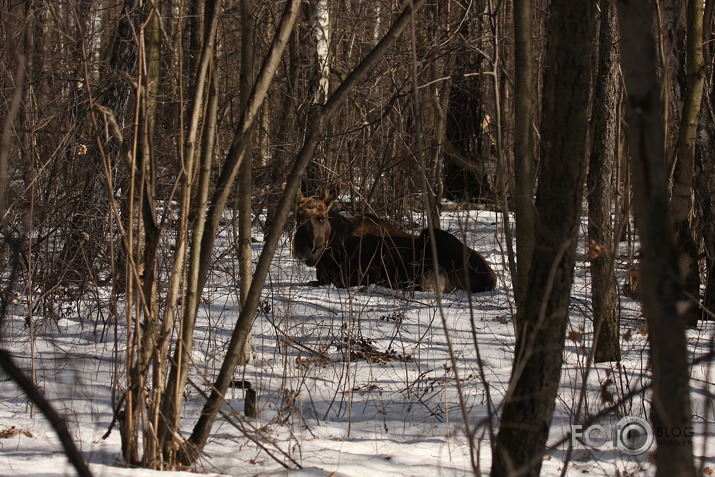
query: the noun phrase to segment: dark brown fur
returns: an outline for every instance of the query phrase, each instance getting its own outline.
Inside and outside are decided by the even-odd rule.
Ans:
[[[300,196],[297,205],[297,227],[293,243],[293,256],[316,268],[318,286],[332,284],[340,288],[372,284],[377,284],[397,289],[413,288],[446,291],[461,289],[477,292],[492,290],[496,287],[496,276],[484,258],[477,252],[467,247],[453,235],[441,230],[434,230],[438,268],[433,265],[429,232],[425,230],[417,237],[386,221],[373,216],[362,215],[346,217],[330,210],[330,199],[316,196],[307,198]]]
[[[446,275],[446,291],[450,292],[456,289],[469,290],[473,292],[490,291],[496,289],[496,275],[483,256],[465,245],[456,237],[450,233],[440,229],[433,229],[440,272]],[[419,237],[426,243],[426,252],[430,254],[429,243],[430,237],[429,232],[425,228]]]

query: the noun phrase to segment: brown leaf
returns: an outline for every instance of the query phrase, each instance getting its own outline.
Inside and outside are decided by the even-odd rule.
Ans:
[[[592,238],[587,245],[588,251],[588,255],[590,260],[594,260],[602,255],[604,251],[602,246]]]
[[[583,339],[583,333],[574,330],[570,330],[568,333],[568,338],[572,341],[576,342],[577,343],[581,343]]]
[[[614,403],[614,396],[612,392],[607,389],[614,382],[610,378],[605,380],[600,389],[600,394],[601,402],[605,404],[605,403],[612,404]]]
[[[32,438],[33,434],[29,431],[18,428],[12,425],[11,427],[0,431],[0,438],[4,439],[8,439],[18,435],[19,434],[23,434],[24,436]]]

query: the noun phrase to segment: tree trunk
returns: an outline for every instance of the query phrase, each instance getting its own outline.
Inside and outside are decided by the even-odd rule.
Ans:
[[[191,118],[186,142],[184,155],[187,184],[194,182],[194,173],[198,170],[198,183],[196,187],[195,211],[205,211],[209,193],[209,179],[213,154],[213,143],[216,132],[217,98],[215,71],[213,64],[216,32],[222,0],[209,0],[205,6],[206,26],[201,53],[198,63],[192,101]],[[157,431],[160,436],[164,461],[172,467],[177,461],[177,449],[180,445],[177,440],[184,390],[186,385],[193,347],[193,335],[197,309],[202,291],[199,279],[203,232],[206,226],[206,217],[204,213],[196,212],[192,226],[189,260],[183,299],[180,331],[177,341],[164,395],[161,404],[161,424]],[[203,133],[199,135],[200,113],[204,114]],[[188,201],[192,194],[189,189],[183,199]],[[204,139],[200,146],[195,143],[200,136]],[[205,106],[203,97],[207,97]],[[165,315],[165,319],[174,319]],[[177,253],[184,252],[177,248]]]
[[[656,463],[658,476],[695,476],[691,441],[686,430],[693,427],[690,406],[685,318],[676,306],[682,291],[674,233],[669,218],[664,143],[665,130],[660,82],[657,69],[656,41],[653,36],[654,23],[650,0],[619,0],[617,4],[620,26],[622,65],[628,97],[627,113],[628,137],[633,177],[635,216],[641,240],[640,295],[648,323],[653,377],[652,419],[657,437]]]
[[[141,213],[141,222],[144,233],[143,241],[136,246],[136,257],[143,255],[143,272],[138,310],[142,310],[144,318],[142,327],[138,327],[137,332],[141,334],[141,347],[137,351],[138,371],[141,380],[136,390],[135,401],[145,407],[145,411],[136,416],[136,426],[142,425],[144,450],[142,460],[144,467],[157,461],[159,453],[158,439],[155,431],[156,427],[140,421],[140,417],[147,414],[153,417],[157,415],[160,400],[152,399],[147,407],[143,398],[144,388],[152,382],[149,376],[152,364],[154,368],[154,378],[158,375],[156,368],[166,366],[156,353],[159,327],[158,319],[159,315],[157,296],[157,268],[160,233],[156,215],[153,147],[160,79],[160,35],[158,10],[150,10],[143,31],[144,38],[146,65],[142,75],[141,113],[138,123],[141,128],[138,140],[139,144],[136,176],[139,189],[139,198],[137,205]],[[152,391],[157,388],[151,385]]]
[[[699,233],[703,241],[705,252],[705,289],[702,303],[701,320],[713,320],[711,313],[715,312],[715,161],[711,160],[715,152],[715,87],[710,83],[708,94],[701,110],[697,139],[695,185],[697,209],[700,213]],[[711,37],[713,17],[715,13],[715,1],[707,0],[703,24],[703,40],[706,41]],[[708,59],[707,64],[712,64],[712,60],[715,50],[710,43],[704,43],[709,46],[705,50]]]
[[[514,279],[514,288],[517,306],[517,312],[521,311],[521,305],[525,293],[534,246],[534,224],[535,220],[534,199],[534,143],[533,139],[534,121],[533,107],[532,38],[530,0],[514,0],[514,49],[515,73],[514,96],[514,172],[515,176],[514,207],[515,206],[517,275]]]
[[[611,209],[613,194],[612,180],[617,145],[619,88],[617,44],[617,26],[615,16],[615,6],[609,1],[601,1],[601,12],[598,69],[595,85],[593,109],[593,118],[594,128],[587,185],[588,195],[588,236],[591,264],[592,303],[594,320],[594,358],[596,362],[620,361],[619,332],[619,316],[614,273],[614,246]]]
[[[438,81],[428,87],[426,92],[422,94],[423,104],[428,107],[423,108],[423,119],[425,126],[433,128],[433,132],[430,136],[431,140],[428,148],[429,152],[426,156],[426,173],[434,198],[434,208],[435,222],[438,226],[444,192],[443,174],[444,162],[444,146],[447,123],[446,118],[448,111],[451,83],[447,81]],[[446,31],[449,27],[451,10],[448,3],[437,3],[427,12],[433,16],[434,20],[430,25],[428,36],[437,37],[440,31]],[[443,57],[432,61],[429,68],[432,81],[449,76],[453,70],[453,59],[450,53]]]
[[[238,188],[238,212],[239,218],[238,249],[241,308],[245,303],[250,287],[253,273],[252,248],[252,162],[253,136],[249,135],[246,155],[239,169]],[[241,0],[242,49],[241,53],[240,102],[242,111],[247,107],[250,94],[254,81],[254,32],[253,19],[251,15],[251,0]],[[243,349],[239,364],[246,364],[250,361],[251,339],[250,333]]]
[[[674,169],[671,205],[681,266],[685,276],[683,301],[692,303],[686,314],[688,326],[696,327],[699,315],[698,304],[700,293],[699,253],[694,234],[695,230],[693,226],[694,206],[693,194],[695,162],[695,147],[698,122],[705,76],[705,68],[703,56],[703,26],[704,4],[703,0],[689,0],[687,7],[687,36],[686,67],[687,85],[676,147],[676,160]]]
[[[554,0],[551,7],[551,35],[548,67],[544,91],[544,121],[542,170],[536,200],[538,220],[535,231],[535,242],[540,245],[534,250],[517,338],[515,361],[501,419],[499,434],[492,453],[493,464],[491,476],[506,476],[517,470],[531,476],[538,476],[553,413],[560,378],[580,217],[586,153],[587,114],[591,71],[591,46],[595,7],[589,2],[576,9],[569,0]]]
[[[324,104],[328,97],[329,93],[329,82],[330,64],[329,60],[330,30],[330,18],[328,4],[327,0],[311,0],[312,22],[312,29],[311,33],[314,50],[311,56],[315,62],[315,85],[313,102],[316,104]]]
[[[702,121],[701,132],[698,134],[702,137],[698,161],[696,179],[696,191],[701,212],[700,229],[703,239],[705,251],[705,270],[706,274],[704,295],[702,303],[701,320],[713,320],[712,316],[708,312],[713,313],[715,309],[715,165],[711,159],[715,149],[715,137],[712,136],[715,129],[715,121],[711,117]],[[707,112],[707,116],[712,116],[712,112]]]
[[[486,96],[486,89],[490,79],[485,76],[469,76],[469,73],[483,70],[486,57],[482,52],[470,50],[456,50],[454,57],[454,64],[448,102],[444,143],[444,193],[446,198],[457,201],[480,199],[494,200],[495,194],[489,179],[490,171],[489,155],[491,151],[491,136],[487,129],[489,120],[484,107],[489,102]],[[478,44],[484,28],[489,28],[483,17],[470,18],[461,23],[457,33],[460,43],[467,44]],[[482,5],[476,8],[486,8]]]
[[[715,152],[715,119],[713,115],[713,105],[708,105],[701,121],[699,136],[698,156],[696,170],[696,195],[701,214],[700,223],[700,232],[703,239],[705,251],[705,270],[706,274],[704,295],[702,303],[701,320],[714,320],[712,315],[715,311],[715,163],[711,160]]]

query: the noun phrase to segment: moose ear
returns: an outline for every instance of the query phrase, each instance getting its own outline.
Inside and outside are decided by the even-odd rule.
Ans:
[[[295,194],[294,201],[295,199],[295,204],[297,204],[301,202],[305,197],[303,196],[302,191],[298,188]]]
[[[318,195],[325,201],[326,205],[330,205],[341,193],[342,186],[342,182],[338,179],[325,185],[320,188]]]

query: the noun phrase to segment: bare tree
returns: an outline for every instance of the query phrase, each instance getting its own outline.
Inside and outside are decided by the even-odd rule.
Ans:
[[[241,305],[245,304],[253,273],[252,224],[253,159],[253,135],[249,135],[246,155],[239,169],[237,185],[238,190],[236,196],[238,215],[238,249]],[[242,36],[240,94],[240,107],[242,111],[246,109],[254,82],[255,30],[253,25],[252,10],[252,2],[248,0],[240,1]],[[249,336],[243,351],[242,363],[247,363],[250,358],[251,341]]]
[[[589,252],[591,259],[591,271],[592,303],[594,319],[594,360],[599,362],[620,360],[619,331],[619,316],[614,269],[614,242],[612,222],[613,171],[618,143],[618,104],[620,100],[619,89],[617,42],[617,25],[615,17],[615,7],[611,2],[603,1],[601,7],[598,64],[593,103],[593,122],[594,126],[587,183],[588,197],[588,230]]]
[[[665,129],[661,93],[661,83],[657,70],[656,42],[653,36],[654,20],[650,2],[646,0],[617,2],[621,42],[622,65],[628,99],[627,108],[628,139],[633,175],[635,214],[641,237],[640,294],[649,327],[653,389],[652,419],[656,432],[658,446],[656,452],[657,476],[694,475],[692,444],[683,434],[673,437],[673,429],[686,430],[692,425],[685,330],[686,323],[682,308],[678,303],[682,296],[682,287],[673,228],[669,218],[664,142]]]
[[[477,48],[457,48],[454,54],[454,65],[451,71],[453,76],[449,92],[448,105],[445,112],[446,126],[443,144],[444,152],[444,189],[445,197],[454,200],[486,199],[492,202],[495,198],[494,181],[490,172],[493,143],[491,133],[490,106],[492,102],[489,98],[492,94],[490,79],[482,73],[489,61],[487,54],[491,47],[484,32],[489,28],[486,17],[477,13],[486,9],[485,1],[474,2],[464,2],[460,5],[465,12],[464,19],[459,22],[455,33],[460,45],[475,45]]]
[[[707,312],[715,311],[715,162],[710,159],[715,152],[715,108],[713,103],[715,99],[714,84],[710,81],[704,93],[705,98],[702,105],[697,135],[695,184],[697,208],[701,215],[700,227],[705,253],[705,289],[701,319],[711,319]],[[707,0],[703,24],[703,38],[707,55],[707,64],[712,64],[713,50],[712,45],[706,40],[711,37],[713,26],[713,16],[715,12],[715,2]]]
[[[287,2],[285,13],[271,49],[261,68],[242,116],[232,144],[225,158],[220,176],[213,194],[209,200],[209,187],[210,165],[214,147],[204,144],[197,196],[199,211],[208,210],[205,216],[201,212],[194,220],[187,281],[181,331],[167,387],[169,391],[165,396],[162,406],[162,415],[166,428],[163,446],[166,459],[172,464],[184,462],[188,454],[197,457],[179,441],[178,426],[183,393],[188,379],[188,372],[193,344],[193,336],[199,302],[211,262],[216,232],[231,190],[247,148],[248,142],[257,113],[274,75],[298,11],[297,1]],[[207,43],[203,48],[199,72],[207,71],[213,56],[213,44],[221,1],[207,7],[207,18],[211,19],[206,33]],[[239,347],[231,351],[233,359],[245,349],[245,341]],[[247,299],[243,311],[251,305]],[[212,136],[213,132],[210,128],[207,135]],[[199,110],[195,109],[194,114],[197,118]],[[195,101],[199,106],[202,101]]]
[[[494,474],[536,473],[551,422],[561,360],[582,193],[588,191],[596,361],[618,359],[618,311],[614,293],[614,249],[611,211],[616,193],[610,192],[620,113],[614,4],[601,0],[601,39],[590,38],[594,1],[578,11],[566,0],[451,0],[427,4],[422,0],[282,0],[278,2],[184,0],[67,0],[59,2],[0,2],[0,83],[3,120],[0,141],[0,234],[8,240],[22,238],[17,290],[22,290],[31,344],[41,326],[89,303],[101,316],[87,316],[100,339],[117,330],[113,400],[125,464],[168,469],[193,463],[203,450],[238,365],[251,360],[251,333],[273,256],[284,239],[294,193],[301,184],[309,194],[329,180],[340,179],[345,208],[386,216],[416,230],[428,214],[437,226],[442,193],[449,199],[499,205],[517,306],[517,354],[498,437],[494,439]],[[640,113],[628,116],[632,134],[652,118],[671,135],[662,142],[662,131],[641,134],[653,157],[634,156],[635,174],[662,160],[675,181],[671,206],[690,233],[677,246],[689,241],[691,279],[700,258],[691,246],[704,243],[708,277],[704,306],[715,304],[714,107],[712,85],[707,83],[705,108],[696,113],[703,67],[698,56],[698,21],[706,8],[700,43],[709,45],[715,2],[661,0],[663,58],[649,57],[667,88],[668,119],[635,88],[630,96]],[[669,235],[675,232],[652,219],[667,214],[661,202],[639,206],[639,233],[643,233],[644,306],[648,315],[655,380],[653,418],[659,428],[689,424],[679,302],[699,291],[678,284]],[[229,349],[224,360],[195,363],[198,322],[212,310],[202,307],[228,257],[238,263],[241,311],[229,343],[209,342]],[[186,439],[182,411],[200,368],[205,386],[213,385],[199,420]],[[265,204],[269,208],[264,247],[258,263],[253,264],[252,224],[262,221]],[[233,205],[235,249],[220,250],[227,203]],[[661,445],[658,456],[666,470],[691,457]],[[512,211],[516,216],[516,261],[508,227]],[[597,63],[593,43],[600,43],[599,76],[587,74]],[[583,187],[586,148],[591,152],[587,187]],[[589,143],[585,118],[590,110],[594,135]],[[699,116],[698,144],[693,145],[693,118]],[[667,293],[653,296],[654,277]],[[597,92],[588,109],[589,78]],[[0,252],[0,263],[7,265],[16,257]],[[661,176],[646,182],[660,193]],[[676,384],[674,395],[664,393],[667,380]],[[476,443],[476,427],[466,426],[468,436]],[[623,68],[639,68],[631,56]],[[667,312],[680,318],[664,324]],[[639,89],[654,79],[634,81]],[[37,372],[38,387],[48,378]],[[12,267],[0,279],[4,287]]]
[[[585,167],[587,118],[591,64],[591,47],[595,7],[590,2],[577,9],[567,0],[558,0],[551,3],[551,14],[549,62],[544,89],[544,108],[542,152],[542,168],[536,200],[537,220],[534,239],[540,246],[534,250],[527,289],[522,308],[524,312],[519,321],[514,364],[499,427],[499,433],[493,449],[491,476],[505,476],[517,471],[526,475],[538,476],[554,409],[560,377],[578,232]]]
[[[9,225],[8,189],[10,165],[10,154],[12,138],[11,132],[19,113],[26,86],[26,69],[28,53],[31,47],[28,27],[16,46],[14,90],[10,96],[9,106],[0,131],[0,236],[2,240],[1,249],[9,248],[9,279],[5,288],[0,295],[0,327],[5,328],[8,309],[20,266],[20,257],[25,239],[19,239]],[[56,433],[65,453],[79,476],[88,477],[92,475],[81,453],[76,446],[65,421],[57,412],[50,402],[36,386],[34,382],[34,376],[28,377],[22,369],[16,365],[11,355],[0,341],[0,368],[28,397],[40,410],[47,419]],[[30,7],[30,5],[19,5],[17,9]]]
[[[533,81],[532,66],[533,60],[532,51],[531,0],[515,0],[514,5],[514,55],[515,59],[514,88],[514,165],[515,185],[514,198],[516,233],[517,275],[513,279],[518,310],[524,297],[534,245],[534,224],[535,220],[534,201],[534,179],[535,173],[534,146]]]
[[[280,234],[274,233],[269,235],[256,268],[248,296],[232,334],[224,360],[209,397],[189,439],[183,450],[182,462],[186,464],[193,463],[206,444],[212,427],[240,357],[240,351],[243,347],[250,332],[260,298],[261,291],[280,238]],[[296,159],[278,206],[274,224],[275,230],[283,230],[304,171],[315,152],[329,121],[357,83],[371,71],[384,53],[396,40],[409,23],[412,13],[421,7],[425,0],[417,0],[397,18],[391,28],[366,57],[336,89],[322,106],[313,111],[308,135]],[[277,36],[283,40],[287,40],[287,32],[281,29]],[[272,67],[267,71],[275,71],[275,65],[270,61],[266,61]],[[262,69],[256,83],[257,88],[261,83]],[[296,12],[289,17],[294,20]]]
[[[689,326],[696,326],[699,313],[697,306],[700,294],[700,272],[698,254],[698,248],[694,234],[697,230],[693,225],[694,208],[693,193],[695,162],[696,135],[705,77],[705,67],[703,55],[703,26],[704,4],[703,0],[688,0],[687,5],[687,40],[685,65],[687,82],[676,147],[671,204],[677,243],[680,251],[682,264],[685,275],[685,295],[683,300],[692,302],[687,314]]]

